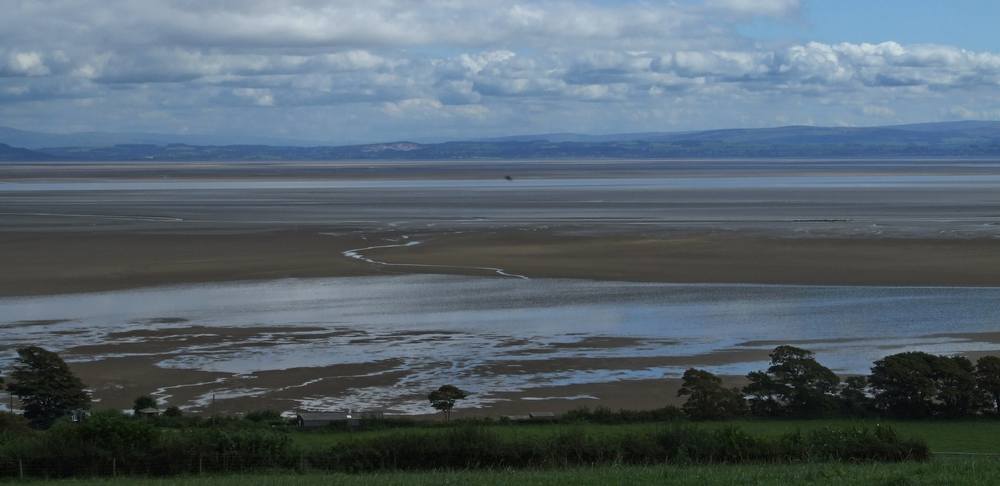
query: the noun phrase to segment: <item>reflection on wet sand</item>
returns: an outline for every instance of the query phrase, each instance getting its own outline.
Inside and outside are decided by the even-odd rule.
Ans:
[[[407,413],[425,412],[423,393],[437,383],[456,382],[477,393],[468,406],[511,409],[523,400],[535,406],[591,402],[583,386],[621,382],[623,386],[678,376],[686,367],[699,366],[725,375],[740,375],[762,366],[774,344],[791,343],[814,349],[825,363],[841,373],[864,372],[873,360],[899,350],[921,349],[938,353],[978,353],[998,350],[994,328],[1000,288],[763,286],[759,285],[698,285],[418,275],[284,280],[153,288],[127,291],[0,299],[8,345],[4,360],[16,345],[41,342],[62,352],[106,404],[125,407],[136,394],[151,393],[193,410],[219,409],[376,406]],[[563,387],[575,393],[559,396],[541,392]]]

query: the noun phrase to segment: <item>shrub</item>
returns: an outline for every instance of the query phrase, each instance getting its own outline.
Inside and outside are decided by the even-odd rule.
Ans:
[[[606,464],[659,464],[663,463],[696,464],[786,463],[808,461],[883,461],[926,460],[929,456],[927,446],[921,442],[899,439],[892,430],[884,427],[839,429],[826,429],[814,432],[788,434],[778,438],[754,437],[737,428],[708,429],[682,425],[624,435],[595,434],[584,429],[572,428],[545,438],[499,435],[495,429],[480,427],[463,427],[440,430],[431,429],[351,439],[325,451],[314,451],[308,455],[307,462],[311,467],[348,472],[366,472],[388,470],[573,467]]]
[[[559,422],[566,423],[620,424],[631,423],[660,422],[684,420],[686,415],[679,407],[667,406],[658,409],[646,410],[631,410],[623,409],[615,411],[605,407],[599,407],[592,409],[585,407],[568,411],[560,417]]]

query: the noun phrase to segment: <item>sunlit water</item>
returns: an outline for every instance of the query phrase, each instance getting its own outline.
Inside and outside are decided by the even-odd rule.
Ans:
[[[907,349],[941,353],[992,350],[1000,346],[980,339],[939,334],[988,332],[999,330],[1000,288],[874,287],[713,285],[602,282],[549,279],[528,280],[427,275],[285,280],[168,287],[98,293],[0,299],[3,360],[8,363],[16,346],[36,343],[57,350],[101,342],[134,342],[137,338],[109,339],[108,333],[139,329],[166,329],[199,326],[225,327],[306,326],[358,332],[307,339],[277,338],[273,346],[241,346],[237,343],[165,350],[159,365],[236,373],[400,359],[402,369],[413,370],[412,383],[422,385],[447,379],[461,381],[473,389],[511,390],[542,386],[677,375],[684,366],[667,366],[627,370],[594,368],[530,374],[479,376],[475,370],[488,363],[559,358],[603,358],[649,356],[693,356],[734,349],[769,348],[776,342],[811,341],[802,345],[818,352],[819,360],[841,372],[866,372],[874,359]],[[579,341],[589,336],[638,338],[607,346],[579,347],[551,345]],[[702,366],[721,373],[743,373],[764,366],[760,361]],[[150,323],[166,317],[175,318],[173,323]],[[101,359],[100,353],[72,359]],[[244,344],[268,339],[265,334]]]

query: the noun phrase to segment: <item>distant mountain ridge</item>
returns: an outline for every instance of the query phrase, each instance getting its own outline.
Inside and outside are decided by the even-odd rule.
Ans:
[[[866,142],[911,140],[929,134],[979,136],[994,139],[1000,137],[1000,121],[960,121],[865,127],[788,126],[768,128],[726,129],[674,132],[647,132],[595,135],[571,133],[535,134],[476,139],[470,141],[509,141],[590,142],[625,142],[629,141],[670,142],[705,140],[733,142],[772,142],[797,144],[823,142],[830,143],[862,140]]]
[[[124,133],[116,132],[100,132],[52,133],[21,130],[14,128],[0,126],[0,143],[34,150],[55,147],[105,147],[117,145],[145,144],[158,145],[178,144],[207,145],[258,144],[296,146],[316,145],[320,142],[313,141],[297,140],[290,138],[188,134],[170,134],[131,132]]]
[[[0,134],[0,156],[0,160],[78,160],[82,161],[173,160],[276,160],[457,159],[479,159],[652,158],[859,157],[923,156],[1000,156],[1000,122],[969,121],[916,124],[876,127],[831,127],[797,126],[751,129],[730,129],[686,132],[658,132],[600,135],[563,133],[528,135],[436,143],[397,142],[343,146],[241,145],[202,145],[182,143],[115,144],[104,146],[65,146],[31,149],[17,148]]]

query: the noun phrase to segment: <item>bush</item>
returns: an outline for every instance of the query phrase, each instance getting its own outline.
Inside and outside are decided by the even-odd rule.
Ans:
[[[6,412],[0,412],[0,438],[7,436],[11,437],[27,435],[31,432],[29,422],[21,416]]]
[[[797,451],[798,455],[797,459],[812,461],[881,462],[924,461],[930,459],[930,451],[924,441],[901,439],[892,428],[877,425],[873,427],[834,428],[816,429],[805,434],[795,433],[783,437],[783,447],[789,451]]]
[[[559,421],[563,423],[623,424],[630,423],[665,422],[682,420],[686,418],[684,413],[680,408],[671,406],[650,410],[631,410],[623,409],[615,411],[605,407],[599,407],[594,409],[582,408],[571,410],[562,415]]]
[[[33,432],[27,436],[5,441],[0,433],[0,474],[13,475],[22,467],[31,474],[59,477],[123,474],[157,475],[220,471],[225,472],[272,468],[294,468],[296,454],[292,451],[290,438],[285,434],[260,427],[229,428],[209,427],[175,429],[158,428],[146,420],[135,420],[116,411],[101,411],[79,424],[61,420],[46,432]],[[20,465],[12,469],[11,464]]]
[[[837,429],[827,429],[803,434],[795,433],[775,438],[754,437],[737,428],[708,429],[679,425],[664,429],[624,435],[597,434],[574,428],[544,438],[511,436],[497,433],[497,429],[478,427],[462,427],[439,430],[430,429],[351,439],[325,451],[314,451],[307,456],[308,466],[348,473],[394,470],[575,467],[608,464],[626,464],[647,465],[667,463],[702,464],[784,463],[810,461],[884,461],[927,460],[930,451],[923,442],[900,439],[892,430],[885,427]]]

